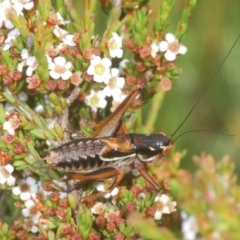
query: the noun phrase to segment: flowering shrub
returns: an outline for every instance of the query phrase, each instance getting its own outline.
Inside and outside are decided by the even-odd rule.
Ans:
[[[84,1],[83,15],[79,15],[75,9],[69,2],[59,1],[3,0],[0,4],[0,45],[0,76],[1,82],[0,103],[0,122],[1,126],[0,151],[0,194],[3,205],[0,210],[0,239],[189,239],[232,239],[239,234],[239,190],[233,171],[233,163],[226,157],[216,163],[212,156],[203,155],[194,159],[200,170],[193,174],[178,167],[185,153],[172,152],[166,162],[163,157],[155,164],[149,164],[148,170],[163,189],[158,194],[136,169],[126,167],[124,180],[116,188],[95,200],[84,202],[82,200],[93,193],[106,191],[112,183],[113,179],[90,182],[64,180],[64,173],[47,165],[45,160],[50,150],[72,140],[72,132],[77,131],[78,138],[93,134],[93,126],[115,110],[135,86],[145,86],[144,93],[133,101],[125,122],[130,123],[132,131],[141,118],[131,118],[135,111],[154,95],[171,89],[173,79],[182,74],[175,61],[179,54],[186,54],[187,48],[179,42],[185,34],[188,26],[188,21],[196,4],[195,0],[188,0],[176,31],[175,35],[166,30],[169,15],[174,3],[172,0],[163,0],[153,25],[149,20],[153,11],[147,1],[100,1]],[[102,34],[97,34],[100,30],[95,27],[100,6],[109,16]],[[159,109],[161,102],[153,108]]]

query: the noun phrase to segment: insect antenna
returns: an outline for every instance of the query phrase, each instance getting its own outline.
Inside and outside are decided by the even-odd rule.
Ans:
[[[208,82],[205,88],[201,93],[197,100],[192,107],[186,116],[177,128],[173,133],[171,136],[173,137],[179,130],[189,117],[200,101],[203,97],[206,92],[210,86],[216,78],[216,77],[223,65],[234,48],[240,38],[240,33],[237,38],[234,42],[230,49],[217,69],[213,75]],[[211,132],[211,130],[199,130],[202,131],[207,131]],[[180,137],[181,135],[175,139],[175,140]],[[182,134],[186,134],[188,132],[186,132]],[[192,130],[195,131],[200,131],[198,130]]]
[[[174,142],[182,136],[189,133],[198,132],[202,132],[215,133],[227,136],[234,136],[236,135],[226,133],[213,130],[201,129],[198,129],[194,130],[189,130],[185,132],[182,133],[176,137],[173,141]]]

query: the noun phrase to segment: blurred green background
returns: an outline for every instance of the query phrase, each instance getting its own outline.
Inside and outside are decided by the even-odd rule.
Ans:
[[[214,74],[234,42],[240,33],[240,0],[234,0],[228,1],[224,0],[199,0],[191,18],[189,28],[186,35],[181,42],[188,47],[188,51],[186,55],[177,58],[178,65],[183,69],[183,73],[180,78],[173,83],[173,89],[166,94],[163,105],[160,112],[156,127],[156,131],[161,131],[171,135],[189,111],[209,80]],[[239,147],[240,143],[240,42],[239,40],[233,51],[218,74],[215,81],[210,87],[197,107],[177,135],[182,132],[194,129],[209,129],[228,133],[236,135],[235,137],[229,137],[218,134],[199,132],[192,133],[185,135],[178,140],[175,145],[177,150],[181,150],[186,149],[188,153],[184,160],[184,167],[192,167],[191,156],[200,154],[203,151],[213,154],[216,158],[220,158],[227,153],[236,163],[239,174],[240,174],[240,151]],[[175,32],[178,21],[185,1],[181,0],[176,2],[171,15],[171,25],[168,29],[168,32]],[[159,0],[152,3],[158,5]]]

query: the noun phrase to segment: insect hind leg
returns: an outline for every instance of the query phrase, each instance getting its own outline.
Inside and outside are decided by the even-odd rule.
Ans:
[[[115,187],[119,185],[119,184],[123,178],[125,173],[124,167],[121,167],[117,169],[113,168],[104,169],[104,172],[100,171],[96,171],[92,173],[88,174],[86,174],[72,173],[67,175],[68,179],[76,179],[93,180],[106,179],[114,177],[114,181],[110,187],[105,191],[96,193],[89,196],[85,197],[80,201],[84,202],[93,201],[102,196],[106,194],[111,192]]]

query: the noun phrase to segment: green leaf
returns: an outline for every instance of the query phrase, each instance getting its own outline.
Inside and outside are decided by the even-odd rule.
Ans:
[[[52,92],[49,96],[49,99],[52,104],[56,106],[59,105],[59,96],[57,94],[53,93]]]
[[[15,99],[14,98],[11,94],[7,92],[3,92],[4,97],[8,100],[7,101],[11,103],[12,104],[16,103],[15,102]]]
[[[35,149],[33,145],[31,143],[27,143],[27,147],[30,152],[34,157],[39,158],[39,154],[38,153]]]
[[[13,166],[16,167],[26,167],[26,162],[24,161],[14,161]]]
[[[0,123],[2,124],[6,121],[5,116],[5,109],[3,108],[3,104],[0,104]]]
[[[59,123],[55,122],[54,124],[54,128],[55,132],[60,139],[63,139],[64,135],[64,133]]]
[[[44,131],[45,139],[47,138],[52,140],[56,140],[56,138],[52,131],[50,130],[46,130]]]
[[[67,198],[68,200],[68,202],[72,210],[75,210],[77,206],[78,202],[75,197],[71,194],[68,194]]]
[[[41,120],[41,117],[36,116],[38,115],[34,115],[33,118],[34,122],[38,125],[37,126],[43,129],[44,128],[46,128],[46,124],[42,118]]]
[[[34,129],[30,131],[30,135],[31,134],[36,137],[40,139],[46,139],[46,136],[45,136],[43,131],[39,129]]]

